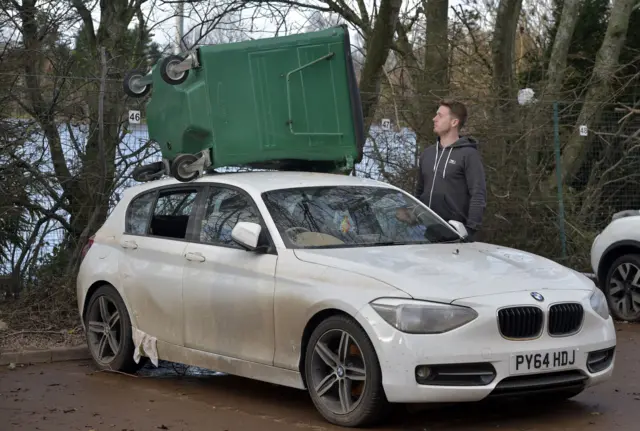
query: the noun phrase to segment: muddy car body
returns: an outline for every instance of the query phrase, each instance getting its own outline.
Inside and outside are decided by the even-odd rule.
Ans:
[[[383,416],[389,403],[418,403],[478,401],[490,396],[548,393],[565,399],[609,378],[614,368],[616,335],[603,293],[584,275],[544,258],[519,250],[466,240],[464,227],[441,219],[411,195],[385,183],[350,176],[299,172],[255,172],[204,176],[189,184],[164,179],[128,189],[86,250],[77,281],[78,304],[94,361],[101,367],[134,373],[143,362],[139,356],[183,363],[309,391],[318,410],[328,421],[345,426],[372,424]]]

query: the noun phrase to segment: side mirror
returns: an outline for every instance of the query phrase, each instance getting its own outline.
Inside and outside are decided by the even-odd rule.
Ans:
[[[468,232],[465,227],[464,224],[458,221],[453,220],[449,220],[448,222],[457,232],[462,238],[464,238],[468,237]]]
[[[238,222],[233,229],[231,235],[233,240],[240,245],[248,250],[254,251],[258,248],[259,241],[262,228],[259,224],[248,222]]]

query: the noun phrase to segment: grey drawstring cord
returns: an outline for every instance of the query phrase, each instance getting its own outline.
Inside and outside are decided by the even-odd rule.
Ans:
[[[438,152],[440,143],[438,139],[438,141],[436,147],[436,156],[434,162],[434,175],[429,196],[429,201],[428,206],[431,207],[432,197],[433,191],[435,184],[435,180],[437,176],[437,170],[438,166],[443,154],[444,154],[445,150],[444,150],[440,153]],[[438,154],[440,154],[439,158]],[[445,168],[446,170],[446,165]]]
[[[445,166],[443,170],[443,178],[445,178],[446,168],[447,170],[449,159],[451,154],[452,148],[452,146],[450,146],[449,152],[445,162]],[[444,151],[443,152],[444,154]]]

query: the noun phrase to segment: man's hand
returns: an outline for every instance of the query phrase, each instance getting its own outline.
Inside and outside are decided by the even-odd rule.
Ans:
[[[470,226],[465,226],[466,229],[468,234],[466,239],[469,241],[473,241],[477,231],[475,229],[468,227]]]

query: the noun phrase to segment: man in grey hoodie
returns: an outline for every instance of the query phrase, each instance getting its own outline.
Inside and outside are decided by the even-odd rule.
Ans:
[[[436,144],[425,148],[419,159],[419,177],[415,196],[428,206],[446,221],[455,220],[464,224],[469,233],[469,239],[473,240],[475,234],[481,226],[486,202],[486,193],[485,174],[481,157],[477,147],[477,141],[472,137],[460,136],[459,132],[466,122],[467,112],[465,105],[456,101],[445,100],[441,102],[434,119],[434,131],[438,137]]]

